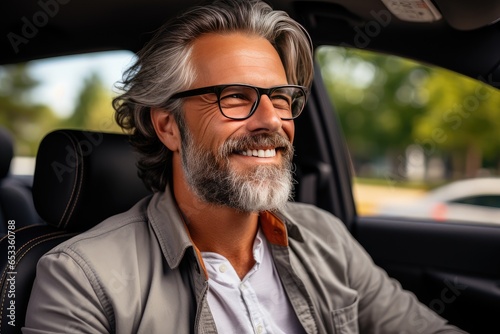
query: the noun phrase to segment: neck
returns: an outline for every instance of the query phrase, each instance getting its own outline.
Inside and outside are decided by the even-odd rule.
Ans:
[[[187,188],[174,182],[174,195],[185,220],[191,239],[196,247],[202,252],[212,252],[217,253],[225,257],[232,265],[242,279],[255,263],[253,255],[253,243],[258,230],[258,225],[259,215],[255,213],[242,212],[238,210],[228,207],[215,205],[201,201]]]

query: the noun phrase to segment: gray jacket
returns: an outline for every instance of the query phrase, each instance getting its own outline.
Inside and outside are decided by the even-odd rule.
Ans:
[[[58,246],[42,257],[37,268],[37,275],[29,304],[24,334],[55,333],[217,333],[216,327],[207,302],[208,281],[201,258],[193,246],[171,194],[167,191],[144,199],[128,211],[108,219],[94,228]],[[270,245],[273,258],[285,290],[298,317],[307,333],[423,333],[460,332],[417,301],[413,295],[402,290],[399,284],[374,265],[371,259],[352,237],[341,222],[330,214],[312,206],[298,203],[289,203],[285,210],[278,214],[262,213],[260,219],[262,228]]]

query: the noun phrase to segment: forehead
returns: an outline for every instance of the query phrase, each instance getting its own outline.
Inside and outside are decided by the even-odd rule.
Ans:
[[[224,34],[207,34],[200,37],[193,43],[192,55],[192,63],[197,75],[197,86],[206,85],[213,85],[229,83],[239,83],[258,84],[253,81],[261,81],[260,85],[268,85],[267,80],[271,85],[283,84],[287,83],[285,70],[278,53],[269,41],[262,37],[237,32]]]

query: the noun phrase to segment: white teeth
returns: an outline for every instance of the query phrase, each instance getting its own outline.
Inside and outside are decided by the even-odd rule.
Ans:
[[[241,151],[240,153],[245,156],[252,156],[264,158],[262,157],[272,157],[276,156],[276,150],[274,149],[268,149],[266,150],[260,149],[258,150],[251,150]]]
[[[265,151],[265,156],[268,157],[272,157],[276,156],[276,152],[275,149],[269,150],[271,149],[269,149]]]

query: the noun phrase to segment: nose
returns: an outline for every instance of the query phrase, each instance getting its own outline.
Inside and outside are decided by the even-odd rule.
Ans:
[[[274,132],[279,130],[282,126],[283,121],[279,116],[274,107],[272,102],[267,95],[262,95],[258,106],[254,113],[248,120],[247,126],[250,131],[259,131],[257,130],[265,131]]]

